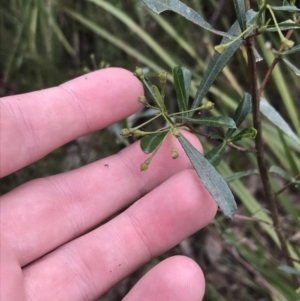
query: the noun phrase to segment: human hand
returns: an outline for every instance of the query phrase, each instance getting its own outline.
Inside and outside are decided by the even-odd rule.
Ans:
[[[140,172],[139,165],[146,159],[137,142],[117,154],[69,172],[30,181],[1,197],[1,240],[0,299],[12,301],[94,300],[146,262],[176,245],[185,238],[206,225],[214,217],[217,206],[199,179],[178,143],[176,147],[180,157],[174,161],[171,157],[171,141],[169,136],[160,149],[146,172]],[[57,87],[40,91],[1,99],[0,173],[2,177],[36,161],[60,146],[83,135],[105,127],[134,113],[140,107],[137,98],[144,93],[139,82],[130,72],[116,68],[110,68],[88,74]],[[199,266],[187,257],[176,256],[165,260],[154,267],[134,287],[123,300],[165,300],[200,300],[204,292],[204,278]],[[198,139],[186,132],[186,137],[199,149],[201,149]],[[103,225],[97,226],[127,206],[127,209]]]

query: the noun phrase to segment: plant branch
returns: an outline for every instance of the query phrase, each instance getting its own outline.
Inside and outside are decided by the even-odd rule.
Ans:
[[[229,143],[227,143],[227,145],[233,148],[239,150],[237,151],[246,152],[257,153],[257,150],[255,149],[249,149],[241,147],[231,142]]]
[[[294,182],[291,182],[287,184],[286,185],[276,192],[275,191],[275,196],[277,196],[288,188],[293,185],[294,185],[298,184]],[[299,179],[300,177],[300,173],[294,178],[295,180],[295,181]]]
[[[274,193],[273,194],[269,179],[268,171],[264,157],[264,151],[261,120],[260,111],[259,107],[260,101],[257,84],[257,67],[255,57],[253,51],[254,38],[246,38],[245,43],[247,51],[248,63],[249,76],[250,82],[250,93],[252,97],[252,103],[253,123],[254,127],[257,131],[257,134],[255,138],[255,147],[257,151],[257,161],[265,196],[269,205],[269,208],[271,212],[271,217],[273,222],[274,228],[278,237],[283,255],[286,263],[292,266],[292,262],[289,258],[289,253],[286,240],[280,224],[276,202]]]

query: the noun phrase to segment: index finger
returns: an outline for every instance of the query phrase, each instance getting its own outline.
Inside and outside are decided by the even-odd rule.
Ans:
[[[20,95],[2,98],[0,104],[1,123],[0,148],[0,176],[2,177],[40,159],[53,150],[74,139],[86,134],[105,127],[134,113],[140,107],[137,98],[143,94],[142,86],[132,73],[126,70],[118,68],[109,68],[81,76],[58,87]]]

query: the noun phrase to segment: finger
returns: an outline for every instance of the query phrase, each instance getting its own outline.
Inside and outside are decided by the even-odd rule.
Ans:
[[[63,244],[89,231],[111,216],[132,203],[177,172],[183,169],[192,167],[184,152],[176,140],[176,147],[179,153],[178,159],[173,160],[170,153],[172,147],[171,136],[167,138],[151,163],[147,171],[141,172],[139,166],[147,157],[141,150],[138,142],[115,155],[70,172],[32,181],[5,195],[1,199],[1,209],[2,213],[1,224],[2,233],[16,250],[22,266],[27,264]],[[186,135],[198,149],[202,149],[196,136],[186,133]]]
[[[146,262],[174,246],[186,237],[203,227],[212,219],[216,212],[217,205],[202,184],[194,170],[185,170],[173,176],[161,185],[152,191],[115,218],[97,229],[61,247],[30,265],[24,268],[23,272],[25,279],[25,287],[30,300],[35,301],[46,295],[43,300],[93,300],[120,281]]]
[[[0,145],[0,173],[2,177],[27,165],[39,159],[60,146],[74,139],[86,134],[105,127],[134,113],[139,107],[137,98],[143,94],[142,86],[131,72],[117,68],[110,68],[84,75],[57,87],[30,93],[2,98],[0,105],[1,138]]]
[[[18,261],[17,256],[14,250],[8,244],[3,237],[1,237],[0,250],[0,259],[1,263],[0,274],[1,283],[0,288],[0,300],[20,301],[25,300],[25,295],[22,270]]]
[[[144,276],[138,282],[126,296],[122,301],[141,301],[139,300],[148,301],[164,301],[168,300],[177,301],[183,301],[187,300],[192,301],[198,301],[202,300],[204,294],[205,282],[203,274],[199,266],[194,261],[187,257],[181,256],[173,256],[161,262],[153,268]]]

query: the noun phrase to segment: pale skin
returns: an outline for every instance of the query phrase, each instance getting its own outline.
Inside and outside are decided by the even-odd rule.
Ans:
[[[94,300],[152,258],[166,251],[209,223],[216,213],[217,206],[195,173],[179,144],[175,143],[180,157],[174,161],[171,157],[171,140],[169,136],[146,171],[141,172],[139,166],[147,157],[136,142],[119,153],[72,171],[28,182],[1,197],[0,203],[1,240],[0,299],[14,301],[54,301],[83,301]],[[1,98],[0,173],[3,177],[32,163],[71,140],[106,127],[136,112],[140,108],[137,98],[143,94],[142,86],[132,73],[118,68],[109,68],[82,76],[57,87],[21,95]],[[199,266],[189,258],[182,256],[174,256],[163,261],[151,269],[132,289],[123,299],[127,301],[143,300],[172,301],[182,300],[199,301],[203,297],[205,284],[203,274]],[[184,133],[194,146],[203,151],[198,139],[189,133]],[[103,224],[111,216],[115,217]]]

